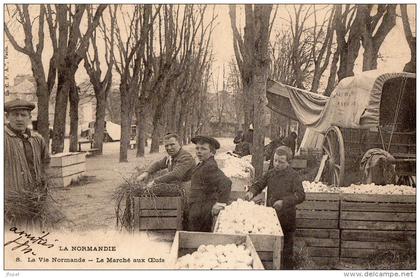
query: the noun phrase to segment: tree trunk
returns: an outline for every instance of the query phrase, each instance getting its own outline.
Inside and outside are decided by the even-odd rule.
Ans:
[[[96,109],[95,120],[94,141],[94,147],[98,149],[99,154],[103,154],[103,147],[105,120],[106,111],[107,99],[107,92],[102,92],[94,95],[96,95]],[[107,88],[102,88],[105,89]]]
[[[404,72],[410,72],[415,73],[416,71],[416,37],[413,33],[411,29],[409,19],[408,20],[407,5],[405,4],[401,4],[400,6],[401,14],[403,25],[404,32],[410,51],[411,56],[410,60],[404,67]]]
[[[160,152],[159,151],[160,131],[160,120],[162,116],[163,111],[163,105],[162,101],[158,101],[158,103],[156,106],[153,118],[152,125],[153,123],[152,140],[151,144],[150,153]]]
[[[50,95],[46,81],[45,83],[45,78],[42,62],[33,61],[31,58],[31,63],[33,75],[36,81],[36,85],[37,105],[38,109],[37,122],[37,130],[41,135],[44,139],[47,145],[49,149],[50,136],[49,127],[49,99]]]
[[[239,88],[236,88],[234,92],[234,98],[235,116],[236,124],[235,129],[235,133],[239,130],[243,130],[242,124],[243,118],[243,111],[244,104],[243,106],[244,97],[243,93],[241,93]]]
[[[68,82],[72,85],[70,85],[69,99],[70,103],[70,139],[69,152],[77,152],[78,150],[78,129],[79,121],[78,112],[79,98],[79,94],[78,89],[75,82],[73,77],[73,80]]]
[[[58,83],[56,97],[55,109],[53,130],[52,147],[52,154],[61,153],[63,152],[64,148],[65,129],[66,125],[67,107],[69,96],[69,85],[67,81],[67,71],[63,72],[64,71],[59,71],[58,76]]]
[[[186,110],[186,103],[183,101],[181,101],[180,110],[178,115],[177,128],[176,130],[178,135],[180,136],[182,135],[182,131],[185,118]]]
[[[373,70],[377,68],[378,53],[381,46],[388,34],[393,29],[396,24],[396,9],[397,5],[393,4],[385,5],[387,4],[379,4],[377,7],[377,13],[371,16],[372,10],[372,6],[361,5],[357,8],[363,10],[363,19],[362,44],[364,49],[363,60],[363,71]],[[372,20],[378,18],[382,20],[378,27],[380,20]],[[380,14],[379,10],[384,11]]]
[[[159,141],[160,139],[159,128],[158,126],[154,126],[153,129],[151,139],[150,153],[158,153],[159,151]]]
[[[57,70],[57,87],[54,119],[52,145],[52,154],[63,152],[67,112],[67,107],[69,96],[69,92],[71,84],[68,83],[70,74],[69,62],[66,51],[68,47],[69,24],[67,14],[67,5],[56,5],[56,18],[58,26],[58,37]]]
[[[136,113],[137,117],[136,122],[136,130],[137,134],[136,138],[137,150],[136,157],[144,157],[145,153],[145,139],[146,141],[145,130],[146,126],[145,124],[146,114],[144,108],[140,108],[140,110]]]
[[[132,111],[132,106],[130,103],[131,99],[129,89],[124,86],[120,86],[121,96],[121,130],[120,147],[119,162],[128,162],[128,157],[127,155],[130,138],[131,123]]]
[[[248,84],[248,82],[243,82],[244,98],[244,124],[244,130],[248,130],[248,128],[252,122],[253,120],[253,96],[252,91],[251,84]]]
[[[49,149],[50,136],[49,127],[49,98],[48,91],[43,91],[47,89],[39,86],[37,86],[37,92],[38,99],[37,103],[38,105],[37,126],[38,131],[44,139]],[[39,91],[43,90],[42,91],[44,92],[38,92]]]
[[[187,137],[187,128],[185,125],[182,130],[182,134],[181,136],[182,140],[181,140],[183,145],[186,145],[187,140],[186,135]]]
[[[266,91],[266,86],[270,61],[268,50],[269,38],[269,23],[272,5],[259,5],[255,7],[255,18],[256,34],[258,34],[255,44],[255,69],[253,75],[254,110],[253,119],[254,128],[252,154],[252,164],[255,170],[255,175],[258,179],[263,173],[264,151],[264,147],[265,131],[264,133],[265,119]]]
[[[333,56],[332,63],[331,61],[330,73],[326,89],[324,93],[325,96],[330,96],[335,86],[337,71],[337,66],[339,58],[339,52],[337,49]]]
[[[345,27],[346,23],[343,23],[342,20],[341,8],[335,17],[337,44],[337,50],[339,51],[340,61],[339,67],[337,73],[338,77],[338,81],[340,81],[344,78],[354,75],[354,63],[358,56],[361,43],[361,34],[364,23],[365,25],[364,16],[364,5],[361,4],[357,6],[356,16],[348,32],[348,36],[346,34],[347,32]],[[344,40],[348,37],[347,41]]]
[[[188,136],[190,124],[189,121],[190,123],[190,118],[188,114],[187,114],[184,127],[183,130],[182,139],[183,137],[183,143],[184,145],[188,144]]]
[[[129,135],[129,131],[131,123],[130,119],[130,115],[121,113],[121,132],[120,147],[120,151],[119,162],[128,162],[128,153],[127,155],[128,150],[129,140],[130,140]]]
[[[194,137],[194,133],[195,127],[194,123],[192,124],[191,124],[189,132],[189,135],[187,143],[188,144],[190,143],[192,138]]]
[[[177,124],[177,116],[176,118],[177,112],[176,114],[177,109],[178,97],[176,93],[175,93],[172,99],[172,101],[170,105],[168,116],[169,116],[168,127],[168,131],[171,132],[175,132],[177,129],[176,122]]]
[[[363,54],[363,67],[362,71],[366,71],[373,70],[377,68],[377,60],[378,52],[377,52],[372,48],[365,48],[365,50]]]
[[[322,73],[318,72],[315,72],[314,74],[313,81],[311,86],[311,90],[310,91],[314,93],[318,93],[317,92],[319,88],[320,82],[321,76],[322,78]]]
[[[346,77],[354,76],[354,68],[355,62],[359,54],[359,52],[361,44],[359,39],[352,40],[349,44],[345,66],[345,70],[344,73],[339,80],[341,80]]]
[[[411,58],[409,62],[406,64],[405,65],[403,71],[406,72],[416,73],[416,51],[413,51],[411,54]],[[415,45],[415,42],[414,43]]]
[[[255,102],[254,125],[253,142],[252,155],[252,164],[255,169],[255,176],[260,177],[263,172],[264,150],[264,140],[265,136],[264,131],[264,115],[265,105],[264,100],[266,88],[266,83],[268,74],[264,72],[264,68],[261,68],[261,72],[257,72],[255,76],[255,80],[254,89],[255,96],[254,98]]]
[[[270,124],[270,139],[273,140],[280,137],[281,130],[280,123],[280,115],[277,113],[273,111],[271,111]]]

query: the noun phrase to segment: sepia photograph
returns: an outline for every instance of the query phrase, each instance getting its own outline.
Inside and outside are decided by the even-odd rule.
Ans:
[[[277,274],[310,276],[310,270],[347,277],[361,270],[364,277],[382,277],[383,271],[393,271],[393,277],[414,277],[416,268],[416,3],[243,3],[116,3],[3,3],[3,162],[3,277],[19,277],[20,271],[61,270],[177,270],[183,278],[184,270],[277,270]]]

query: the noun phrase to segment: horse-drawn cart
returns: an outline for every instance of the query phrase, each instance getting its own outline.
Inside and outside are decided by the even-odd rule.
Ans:
[[[411,73],[385,73],[377,71],[368,71],[341,80],[329,98],[270,80],[267,86],[267,96],[270,108],[276,112],[297,120],[308,128],[309,132],[321,134],[322,140],[318,140],[314,147],[322,150],[323,155],[319,172],[317,177],[330,184],[337,186],[347,185],[360,179],[359,165],[368,155],[384,152],[384,163],[393,164],[398,178],[405,179],[403,183],[415,184],[416,133],[416,75]]]

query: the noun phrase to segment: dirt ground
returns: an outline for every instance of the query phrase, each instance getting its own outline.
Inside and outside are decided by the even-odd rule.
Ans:
[[[70,186],[53,190],[53,195],[58,204],[68,221],[62,229],[74,231],[111,230],[116,230],[116,221],[114,207],[115,204],[112,198],[113,191],[128,177],[135,172],[135,167],[147,167],[152,162],[164,156],[166,151],[162,145],[159,153],[149,154],[148,147],[146,156],[141,158],[135,158],[136,150],[128,150],[128,163],[118,163],[119,151],[119,142],[104,143],[104,151],[103,155],[86,158],[86,170],[85,174],[87,182],[82,182],[81,185],[74,186]],[[226,152],[234,149],[233,138],[218,138],[221,144],[221,148],[218,152]],[[183,147],[195,156],[193,143]]]

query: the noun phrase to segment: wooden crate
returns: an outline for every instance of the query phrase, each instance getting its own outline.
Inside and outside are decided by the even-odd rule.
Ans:
[[[182,230],[183,212],[183,201],[182,197],[157,197],[153,199],[142,197],[134,197],[134,226],[135,231],[142,231],[146,230],[161,231],[170,230],[174,231],[178,230]]]
[[[341,246],[340,255],[343,261],[356,263],[362,258],[367,258],[379,253],[392,250],[396,251],[401,250],[405,250],[416,247],[416,200],[415,196],[400,195],[356,194],[342,194],[341,198],[340,213]]]
[[[265,269],[257,253],[253,243],[249,236],[245,235],[231,235],[210,233],[178,231],[175,236],[171,249],[170,257],[168,267],[173,268],[178,258],[187,254],[190,254],[197,250],[200,245],[213,245],[240,244],[244,244],[251,251],[251,255],[253,259],[253,269]]]
[[[281,269],[281,262],[283,247],[283,233],[282,230],[280,235],[275,235],[253,234],[249,234],[249,235],[260,258],[263,264],[265,269],[274,269],[276,270]]]
[[[73,153],[62,153],[51,155],[50,167],[61,167],[82,163],[86,161],[85,154],[86,153],[75,152],[71,152]]]
[[[249,235],[260,258],[263,264],[265,269],[281,269],[281,260],[283,248],[283,236],[284,238],[283,232],[280,225],[280,230],[278,235],[258,234],[249,234]],[[217,218],[214,227],[213,231],[217,231],[219,223]],[[273,217],[278,222],[277,216]]]
[[[72,181],[76,181],[85,173],[86,169],[86,157],[85,153],[59,153],[61,154],[52,155],[50,165],[46,172],[49,177],[50,181],[51,187],[65,187],[71,184]]]
[[[296,227],[299,229],[338,229],[339,219],[339,201],[340,197],[338,193],[306,193],[305,201],[297,206],[296,219]]]
[[[82,176],[84,172],[80,172],[82,173],[77,173],[69,175],[70,176],[60,177],[50,177],[49,182],[50,187],[66,187],[70,185],[75,182],[78,182]]]
[[[295,233],[294,249],[295,255],[307,256],[317,265],[317,269],[330,268],[335,265],[339,262],[339,252],[340,248],[339,229],[297,229]]]
[[[296,217],[296,225],[297,229],[295,235],[294,250],[296,255],[301,254],[305,256],[309,256],[320,269],[325,268],[330,268],[339,262],[340,244],[338,224],[339,224],[339,205],[340,197],[338,193],[306,193],[306,197],[305,201],[297,206]]]

